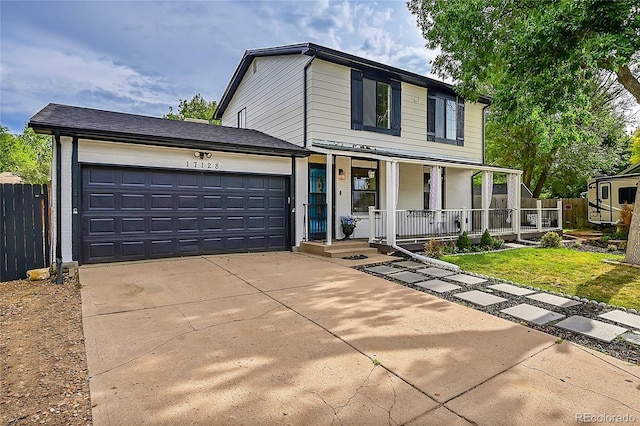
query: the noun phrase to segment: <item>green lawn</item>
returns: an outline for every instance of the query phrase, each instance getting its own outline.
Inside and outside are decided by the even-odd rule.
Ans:
[[[621,260],[621,255],[584,252],[563,248],[558,249],[524,248],[491,253],[457,256],[445,256],[442,260],[459,265],[464,270],[516,282],[526,286],[530,285],[539,288],[626,307],[640,310],[640,269],[600,262],[604,259]]]

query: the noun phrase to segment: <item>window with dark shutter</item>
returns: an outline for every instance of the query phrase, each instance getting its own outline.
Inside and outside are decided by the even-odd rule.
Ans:
[[[356,70],[351,70],[351,128],[355,130],[364,130],[400,136],[401,118],[401,83],[399,82],[369,75]]]
[[[429,93],[427,99],[427,140],[432,141],[453,144],[460,146],[464,146],[464,100],[461,98],[439,93]]]

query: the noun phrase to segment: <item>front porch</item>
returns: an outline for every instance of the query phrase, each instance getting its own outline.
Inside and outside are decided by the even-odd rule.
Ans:
[[[425,242],[432,239],[445,240],[454,240],[465,231],[472,238],[479,238],[486,229],[492,236],[509,237],[509,239],[525,239],[529,235],[562,230],[562,203],[559,199],[555,208],[543,208],[542,203],[538,200],[536,208],[504,209],[499,208],[475,209],[413,210],[395,210],[395,221],[389,222],[389,214],[387,210],[381,210],[370,207],[369,212],[369,242],[387,245],[409,243]],[[389,229],[393,230],[390,235]]]

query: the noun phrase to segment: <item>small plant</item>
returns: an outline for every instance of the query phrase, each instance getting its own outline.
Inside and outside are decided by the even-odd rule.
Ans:
[[[624,229],[615,232],[611,234],[611,239],[624,240],[628,240],[628,235],[629,231],[628,229]]]
[[[603,235],[601,239],[604,243],[608,243],[611,238],[611,236],[609,235]]]
[[[486,228],[481,237],[480,244],[482,248],[484,248],[488,249],[492,247],[493,247],[493,243],[494,241],[489,232]]]
[[[614,244],[608,244],[607,246],[607,250],[610,251],[615,251],[619,248]]]
[[[560,248],[561,246],[561,238],[556,232],[550,231],[545,234],[541,239],[540,244],[541,242],[541,247],[546,248]]]
[[[502,238],[498,237],[497,237],[493,239],[493,243],[492,248],[495,250],[499,250],[504,248],[505,242]]]
[[[375,366],[380,366],[381,364],[381,362],[376,358],[374,358],[373,361],[372,361]]]
[[[454,254],[457,252],[457,248],[455,242],[451,241],[452,242],[446,243],[444,244],[443,249],[444,254]]]
[[[360,218],[355,217],[350,215],[344,215],[346,216],[341,216],[339,219],[342,226],[343,227],[348,227],[355,228]]]
[[[439,259],[443,256],[444,252],[444,248],[442,243],[434,239],[430,239],[427,243],[424,244],[424,252],[427,257],[430,257],[435,259]]]
[[[619,243],[619,249],[624,251],[625,249],[626,251],[627,246],[627,242],[625,241],[623,241]]]
[[[573,247],[578,248],[582,247],[582,242],[581,240],[577,240],[573,245]]]
[[[458,238],[456,244],[458,248],[462,251],[466,250],[470,250],[472,244],[470,239],[466,231],[464,231]]]

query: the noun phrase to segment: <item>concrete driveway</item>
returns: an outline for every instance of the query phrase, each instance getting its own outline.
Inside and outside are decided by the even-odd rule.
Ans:
[[[430,296],[321,258],[295,253],[277,253],[198,257],[82,267],[80,271],[84,323],[94,423],[98,425],[117,424],[370,424],[563,424],[579,422],[587,416],[630,416],[640,422],[640,368],[573,344],[557,343],[555,338],[517,324]]]

